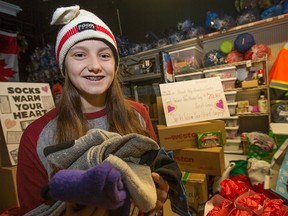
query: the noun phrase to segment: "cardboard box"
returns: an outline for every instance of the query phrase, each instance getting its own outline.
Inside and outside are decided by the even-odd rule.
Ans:
[[[207,179],[205,174],[197,173],[182,172],[182,181],[186,190],[187,198],[189,207],[191,207],[197,210],[199,205],[204,204],[208,199]]]
[[[178,214],[176,214],[176,213],[172,211],[171,207],[171,203],[169,199],[169,197],[164,204],[163,207],[163,216],[178,216]]]
[[[202,215],[208,215],[209,212],[215,207],[221,207],[221,208],[218,213],[218,210],[216,214],[220,216],[229,215],[229,213],[234,207],[234,203],[218,194],[216,194],[208,200],[205,204],[204,210],[204,214]],[[223,205],[224,203],[224,207]]]
[[[0,183],[1,181],[0,188],[0,213],[6,210],[19,206],[16,183],[16,171],[17,167],[15,166],[11,166],[13,167],[1,167],[0,170]]]
[[[251,88],[259,86],[258,85],[258,80],[251,80],[247,81],[243,81],[242,84],[242,88]]]
[[[194,173],[201,173],[214,176],[221,176],[224,171],[225,167],[224,154],[224,148],[222,147],[212,147],[210,148],[205,148],[201,149],[195,148],[189,148],[178,150],[174,150],[173,153],[174,159],[178,164],[179,167],[182,171]]]
[[[158,123],[161,125],[166,125],[165,115],[164,112],[162,98],[161,96],[157,96],[156,101],[157,107]]]
[[[222,135],[223,143],[224,145],[226,142],[226,134],[225,125],[224,121],[220,120],[213,120],[209,121],[201,122],[179,125],[173,126],[160,125],[157,125],[157,126],[159,137],[160,146],[165,148],[167,150],[175,150],[180,149],[197,147],[197,133],[202,132],[206,132],[221,131]]]

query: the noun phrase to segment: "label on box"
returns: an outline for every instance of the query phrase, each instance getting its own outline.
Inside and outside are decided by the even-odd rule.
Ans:
[[[224,151],[223,147],[213,147],[211,148],[205,148],[201,149],[193,148],[189,148],[178,150],[174,150],[174,159],[177,163],[180,169],[183,171],[195,173],[201,173],[209,175],[217,176],[221,176],[224,171],[225,162],[224,161]]]

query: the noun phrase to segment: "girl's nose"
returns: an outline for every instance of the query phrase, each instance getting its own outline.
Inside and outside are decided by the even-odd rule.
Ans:
[[[101,66],[99,61],[96,56],[94,56],[90,58],[87,65],[87,69],[91,72],[97,73],[98,72],[101,70]]]

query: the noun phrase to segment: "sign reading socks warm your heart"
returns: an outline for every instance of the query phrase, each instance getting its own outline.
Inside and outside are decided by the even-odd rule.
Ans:
[[[177,125],[196,122],[204,121],[208,120],[225,118],[230,116],[229,110],[227,104],[223,88],[221,81],[219,77],[212,77],[214,78],[209,78],[186,81],[170,83],[160,84],[160,88],[164,111],[167,126]]]
[[[49,110],[54,107],[54,102],[52,94],[48,83],[31,83],[9,82],[2,82],[0,86],[0,116],[1,122],[0,141],[1,149],[0,153],[1,159],[1,166],[5,165],[16,165],[17,163],[18,148],[21,136],[24,130],[31,122],[40,117],[44,115]]]

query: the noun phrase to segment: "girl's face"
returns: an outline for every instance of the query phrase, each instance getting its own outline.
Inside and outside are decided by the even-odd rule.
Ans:
[[[69,78],[73,84],[78,90],[82,98],[94,98],[97,96],[102,97],[103,100],[106,95],[105,93],[110,86],[114,78],[115,74],[115,60],[112,51],[104,42],[96,40],[91,39],[80,42],[76,44],[71,48],[67,54],[65,61],[65,71]]]

